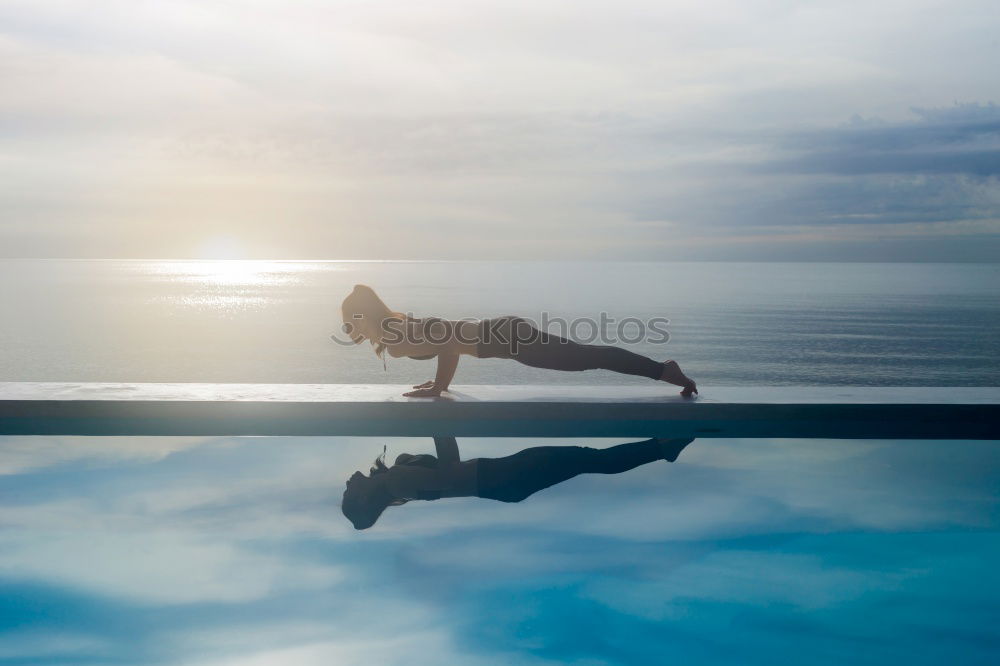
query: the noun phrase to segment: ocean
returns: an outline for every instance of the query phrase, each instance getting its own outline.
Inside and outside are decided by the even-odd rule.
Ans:
[[[1000,264],[353,262],[262,262],[0,260],[0,381],[72,381],[326,383],[416,383],[433,376],[434,363],[391,358],[385,370],[368,347],[345,346],[330,339],[340,328],[339,304],[356,283],[370,284],[397,311],[454,318],[517,314],[541,323],[544,317],[574,325],[575,338],[591,341],[604,314],[605,330],[626,347],[659,360],[673,358],[701,385],[818,385],[979,386],[999,384]],[[463,359],[455,384],[621,384],[646,380],[601,371],[570,373],[537,370],[510,361]],[[655,318],[668,319],[669,342],[663,343],[634,323],[618,327],[628,317],[644,324]]]
[[[331,437],[0,437],[0,662],[7,664],[110,664],[188,666],[372,664],[419,666],[707,664],[1000,664],[1000,448],[997,441],[915,441],[800,439],[701,439],[689,444],[674,464],[656,460],[620,473],[583,473],[514,504],[467,496],[390,506],[371,529],[356,531],[340,512],[346,479],[381,455],[434,453],[430,439]],[[370,284],[398,311],[457,318],[512,314],[577,322],[578,337],[588,337],[587,321],[605,321],[608,336],[657,319],[669,319],[667,343],[628,332],[627,347],[658,359],[676,358],[709,397],[712,385],[1000,386],[1000,264],[851,264],[61,261],[0,260],[0,381],[417,383],[433,376],[434,363],[390,358],[385,370],[369,348],[337,344],[340,302],[356,282]],[[623,384],[648,380],[602,372],[570,373],[536,370],[510,361],[462,359],[456,384]],[[610,448],[623,439],[459,439],[461,458],[504,457],[535,446]]]

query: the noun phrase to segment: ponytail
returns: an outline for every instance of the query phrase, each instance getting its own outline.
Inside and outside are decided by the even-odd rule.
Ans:
[[[370,469],[370,475],[380,474],[388,472],[388,467],[386,466],[384,461],[387,449],[387,445],[384,445],[382,454],[377,457]]]

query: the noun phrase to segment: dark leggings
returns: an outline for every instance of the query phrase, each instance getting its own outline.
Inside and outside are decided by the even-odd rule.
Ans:
[[[477,461],[478,496],[506,502],[519,502],[536,492],[584,473],[617,474],[662,458],[662,451],[659,443],[654,439],[640,442],[628,443],[604,449],[574,446],[544,446],[525,449],[513,455],[501,458],[482,458]]]
[[[528,321],[520,317],[507,317],[485,320],[480,323],[480,338],[477,345],[477,355],[481,358],[510,358],[528,366],[552,370],[575,371],[603,369],[625,374],[641,376],[656,380],[660,379],[664,368],[662,363],[624,349],[612,346],[581,344],[534,328]]]

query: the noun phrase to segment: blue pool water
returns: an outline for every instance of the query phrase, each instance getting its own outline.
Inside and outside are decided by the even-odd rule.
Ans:
[[[391,454],[433,452],[431,443],[418,440],[282,439],[88,439],[8,438],[3,447],[0,655],[9,663],[260,664],[384,663],[388,664],[709,663],[994,664],[1000,651],[1000,579],[995,562],[1000,561],[1000,447],[993,441],[698,440],[673,464],[660,461],[614,476],[580,476],[511,505],[474,497],[415,502],[388,509],[374,528],[356,533],[336,506],[347,475],[369,464],[385,442]],[[495,457],[540,443],[519,440],[461,441],[464,457]]]
[[[991,441],[697,440],[672,464],[658,461],[618,475],[582,475],[511,505],[474,497],[415,502],[388,509],[372,529],[357,533],[339,512],[344,480],[382,452],[433,453],[430,440],[327,438],[122,438],[0,437],[0,664],[306,665],[340,663],[413,664],[641,664],[680,661],[702,664],[994,664],[1000,659],[1000,445]],[[368,351],[331,343],[340,298],[357,281],[374,285],[398,309],[453,317],[504,314],[670,318],[670,343],[637,342],[630,348],[660,358],[677,358],[701,384],[999,386],[1000,269],[997,265],[739,264],[242,263],[0,261],[0,381],[414,382],[429,378],[434,365],[390,358],[387,373]],[[468,360],[460,368],[456,383],[629,383],[641,380],[603,373],[548,373],[509,362]],[[459,440],[463,458],[504,456],[538,444],[610,446],[624,440],[469,440]]]

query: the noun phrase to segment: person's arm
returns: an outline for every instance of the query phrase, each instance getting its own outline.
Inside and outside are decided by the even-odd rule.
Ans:
[[[403,394],[406,397],[438,397],[443,391],[447,391],[451,381],[455,374],[459,360],[459,355],[455,353],[440,353],[438,356],[438,362],[436,376],[432,386],[411,391]]]
[[[460,462],[460,456],[456,439],[453,437],[434,437],[434,442],[439,463],[447,465],[456,464]]]
[[[456,372],[459,361],[459,355],[454,353],[449,354],[442,354],[438,355],[438,365],[433,387],[439,391],[447,391],[450,384]]]

